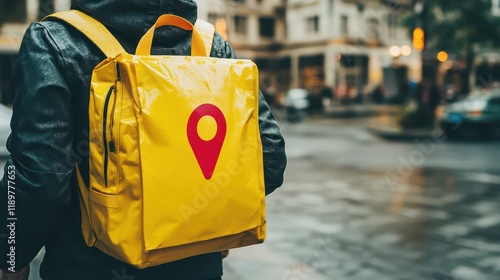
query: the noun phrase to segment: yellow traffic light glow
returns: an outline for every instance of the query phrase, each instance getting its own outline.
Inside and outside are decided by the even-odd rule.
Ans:
[[[418,27],[416,28],[415,28],[413,33],[413,37],[419,39],[423,39],[424,37],[424,30],[422,28]]]
[[[414,29],[413,34],[413,47],[418,51],[423,51],[425,46],[425,34],[423,29],[419,27],[418,27]]]
[[[437,55],[437,57],[438,61],[442,62],[446,62],[447,61],[449,56],[447,52],[443,51],[440,51]]]

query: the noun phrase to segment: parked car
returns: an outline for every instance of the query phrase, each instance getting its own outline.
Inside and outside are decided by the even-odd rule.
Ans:
[[[307,116],[307,112],[309,107],[309,102],[308,98],[309,94],[307,90],[303,89],[289,89],[285,94],[285,101],[286,119],[291,122],[299,122]]]
[[[497,135],[500,131],[500,89],[496,89],[473,93],[465,99],[445,106],[443,112],[440,122],[442,128],[449,137],[457,137],[466,135],[471,136],[484,136],[489,137]]]

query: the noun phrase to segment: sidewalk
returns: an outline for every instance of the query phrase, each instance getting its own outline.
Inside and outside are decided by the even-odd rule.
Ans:
[[[403,129],[399,123],[399,113],[402,107],[393,107],[389,109],[389,113],[382,113],[375,117],[369,118],[365,126],[367,130],[378,137],[391,140],[410,141],[425,139],[427,139],[441,135],[443,133],[437,126],[433,127],[432,126],[426,127],[411,128]]]
[[[230,250],[229,256],[225,259],[223,264],[224,268],[224,274],[222,278],[224,280],[297,280],[301,279],[314,280],[327,280],[305,264],[299,261],[294,259],[289,255],[276,252],[271,249],[265,244],[254,245]]]
[[[329,106],[324,108],[324,115],[331,118],[347,118],[366,117],[370,117],[384,115],[394,115],[399,113],[402,107],[401,105],[397,105],[363,104],[355,104],[351,105],[335,105]]]
[[[398,125],[398,115],[404,107],[401,105],[388,105],[366,104],[359,105],[346,105],[348,106],[334,105],[324,109],[324,115],[329,118],[367,118],[366,125],[365,125],[368,131],[377,136],[385,139],[396,140],[413,140],[429,138],[433,137],[433,133],[438,133],[437,129],[431,127],[427,128],[403,129]]]

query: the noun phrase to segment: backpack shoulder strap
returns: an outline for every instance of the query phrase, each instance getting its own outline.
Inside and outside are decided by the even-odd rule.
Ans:
[[[73,26],[85,35],[98,46],[107,57],[114,57],[121,53],[126,53],[122,46],[103,24],[86,14],[77,10],[70,10],[52,14],[43,19],[54,18],[64,21]],[[204,42],[207,56],[209,56],[212,48],[212,44],[215,32],[215,27],[211,24],[205,21],[198,19],[195,24],[195,26],[198,30]]]
[[[96,44],[99,49],[108,57],[114,57],[121,53],[126,53],[122,46],[104,25],[98,21],[82,12],[75,10],[70,10],[52,14],[43,19],[54,18],[64,21],[76,28]]]
[[[211,24],[203,20],[199,19],[195,22],[195,27],[198,31],[202,38],[205,46],[207,56],[210,56],[213,41],[215,32],[215,27]]]

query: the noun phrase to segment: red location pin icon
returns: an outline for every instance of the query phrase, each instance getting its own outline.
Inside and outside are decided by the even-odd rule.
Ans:
[[[196,158],[206,180],[208,180],[212,177],[226,134],[227,127],[226,120],[221,110],[213,104],[202,104],[193,111],[189,118],[187,126],[187,133],[188,139]],[[217,131],[215,136],[210,140],[203,140],[199,135],[197,127],[200,119],[205,116],[210,116],[215,119],[217,126]]]

